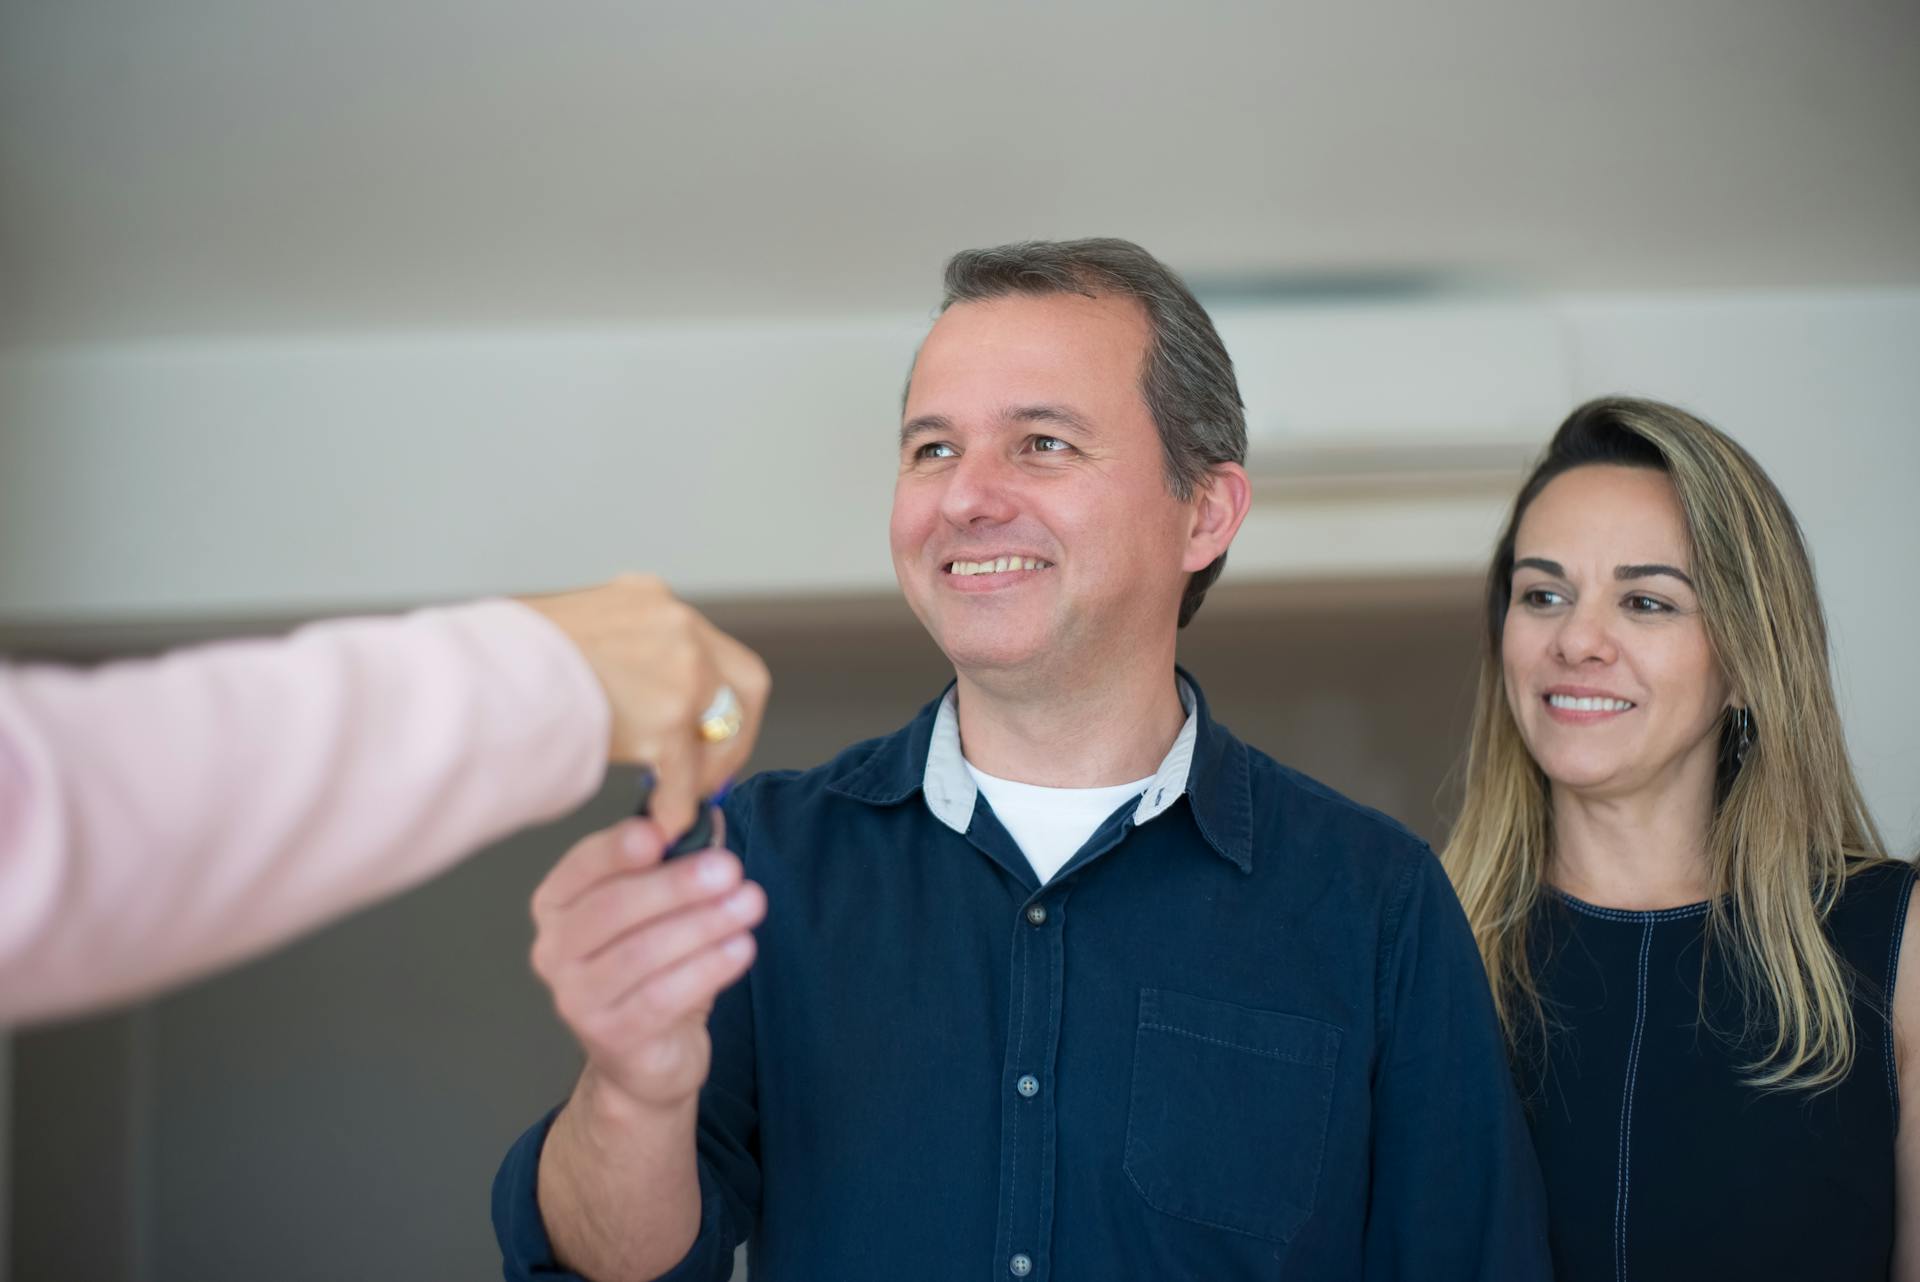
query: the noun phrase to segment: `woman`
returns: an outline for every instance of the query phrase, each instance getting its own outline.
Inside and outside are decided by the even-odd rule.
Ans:
[[[1487,579],[1487,639],[1461,815],[1444,856],[1484,955],[1547,1185],[1556,1273],[1563,1279],[1761,1278],[1920,1279],[1920,1126],[1898,1129],[1901,1100],[1920,1101],[1920,964],[1899,960],[1912,900],[1913,870],[1885,858],[1848,760],[1830,678],[1824,624],[1802,535],[1779,493],[1750,455],[1706,423],[1657,402],[1607,398],[1574,411],[1515,501]]]

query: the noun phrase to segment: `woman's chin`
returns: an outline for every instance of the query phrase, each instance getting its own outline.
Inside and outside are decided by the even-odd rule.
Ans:
[[[1632,791],[1633,772],[1629,763],[1574,758],[1543,761],[1537,763],[1553,788],[1580,797],[1602,798]]]

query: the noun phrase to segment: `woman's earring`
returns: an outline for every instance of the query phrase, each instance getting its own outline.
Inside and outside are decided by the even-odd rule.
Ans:
[[[1755,739],[1755,728],[1750,710],[1743,706],[1736,710],[1735,728],[1736,740],[1734,752],[1736,765],[1743,765]]]

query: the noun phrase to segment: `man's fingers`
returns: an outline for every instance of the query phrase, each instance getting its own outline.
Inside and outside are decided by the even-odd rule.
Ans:
[[[595,1008],[613,1004],[640,983],[670,969],[735,934],[759,924],[766,910],[766,897],[760,886],[747,881],[721,899],[703,902],[615,938],[595,954],[582,960],[567,984],[582,1007]]]
[[[625,985],[610,1002],[589,1000],[582,989],[555,988],[556,1009],[587,1050],[590,1064],[600,1061],[609,1075],[626,1083],[639,1098],[658,1098],[662,1084],[677,1092],[671,1081],[682,1070],[687,1035],[703,1039],[705,1017],[720,992],[739,979],[751,966],[756,947],[753,936],[744,930],[733,933],[645,978]],[[684,1089],[697,1090],[698,1080],[683,1083]]]
[[[757,946],[753,935],[743,929],[633,984],[609,1009],[610,1019],[631,1027],[664,1028],[679,1019],[704,1014],[721,992],[739,979],[751,966]]]
[[[535,966],[550,982],[567,966],[588,959],[625,934],[726,894],[739,884],[742,875],[740,861],[728,851],[716,851],[602,880],[571,903],[538,920],[540,934],[535,943]]]
[[[536,921],[572,904],[602,880],[657,864],[669,842],[654,823],[641,819],[623,821],[586,837],[575,844],[549,872],[535,892],[531,903]]]

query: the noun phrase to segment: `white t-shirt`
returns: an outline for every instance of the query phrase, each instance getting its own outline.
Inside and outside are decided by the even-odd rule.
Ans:
[[[966,766],[980,792],[987,798],[995,815],[1018,844],[1042,884],[1049,882],[1097,829],[1123,802],[1139,797],[1153,780],[1153,776],[1117,786],[1081,789],[1042,787],[998,778],[981,772],[968,761]]]

